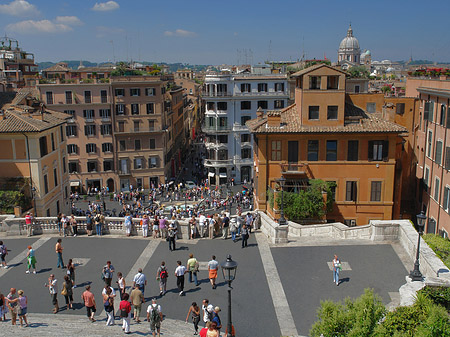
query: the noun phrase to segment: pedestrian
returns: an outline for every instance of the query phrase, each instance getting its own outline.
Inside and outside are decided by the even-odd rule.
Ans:
[[[199,217],[199,223],[200,237],[202,237],[203,238],[205,234],[206,222],[207,220],[204,214],[202,212]]]
[[[63,248],[61,244],[62,240],[63,239],[59,238],[55,246],[55,250],[57,255],[57,268],[60,268],[60,266],[63,270],[65,267],[65,266],[63,262],[62,251],[63,253]]]
[[[69,220],[65,214],[62,214],[62,216],[61,221],[64,233],[64,237],[71,235],[73,235],[73,232],[71,226],[69,224]]]
[[[61,294],[64,296],[67,309],[74,309],[73,306],[73,285],[72,281],[69,276],[70,275],[65,275],[64,277],[64,281],[62,285],[62,289]]]
[[[138,273],[134,276],[133,281],[133,289],[137,284],[144,295],[145,292],[145,287],[147,284],[146,276],[143,274],[142,269],[143,268],[139,268],[138,271]]]
[[[26,258],[27,258],[27,265],[28,269],[26,272],[28,275],[30,272],[32,267],[34,269],[33,273],[36,274],[36,262],[35,253],[31,246],[27,246],[28,250]]]
[[[162,238],[166,238],[167,236],[167,234],[168,220],[162,216],[161,216],[159,220],[159,225],[160,237]]]
[[[73,286],[73,288],[75,288],[77,287],[75,283],[75,269],[74,265],[72,261],[72,259],[69,259],[68,263],[66,267],[67,269],[66,274],[67,272],[67,275],[71,281]]]
[[[159,222],[158,217],[159,216],[155,215],[152,226],[153,235],[153,239],[154,238],[156,239],[159,235]]]
[[[243,224],[241,232],[241,236],[242,244],[241,248],[247,247],[249,235],[249,232],[246,224]]]
[[[86,308],[87,314],[87,316],[91,322],[95,322],[94,316],[96,311],[96,305],[95,298],[94,294],[89,290],[91,289],[90,285],[85,286],[85,290],[82,295],[81,298],[83,301]]]
[[[228,214],[224,214],[222,229],[222,239],[227,239],[228,235],[228,234],[230,219],[227,215]]]
[[[148,237],[149,218],[148,218],[147,214],[144,214],[142,220],[142,230],[143,236],[144,238]]]
[[[337,255],[334,255],[334,258],[332,262],[333,268],[333,281],[336,285],[337,287],[339,284],[339,273],[341,269],[342,268],[341,263]]]
[[[192,315],[192,319],[194,327],[195,333],[194,331],[194,335],[198,335],[198,326],[200,319],[200,309],[196,302],[192,302],[191,306],[190,307],[186,318],[186,322],[188,322],[189,316],[191,313]]]
[[[118,271],[117,275],[118,279],[116,282],[118,285],[119,292],[120,296],[120,300],[122,300],[123,294],[125,293],[126,287],[126,283],[125,279],[120,271],[119,273]]]
[[[187,261],[187,267],[189,274],[189,282],[191,283],[193,282],[192,277],[193,275],[194,277],[195,285],[198,286],[199,284],[197,276],[199,265],[197,259],[193,256],[192,252],[190,255],[189,253],[189,258]]]
[[[72,214],[69,222],[73,232],[73,236],[76,237],[78,233],[78,227],[77,222],[75,218],[74,214]]]
[[[19,311],[20,307],[18,303],[18,297],[16,293],[16,289],[15,288],[11,288],[9,293],[6,298],[6,304],[10,312],[11,320],[12,325],[16,325],[17,315]]]
[[[219,313],[221,310],[217,305],[214,309],[214,313],[213,318],[211,322],[216,324],[216,328],[218,331],[220,336],[220,330],[222,327],[221,321],[219,315]]]
[[[211,323],[209,320],[207,323],[206,321],[205,327],[200,330],[199,335],[201,337],[207,337],[207,334],[209,329],[211,325]]]
[[[156,298],[152,298],[152,303],[148,306],[147,311],[147,321],[150,322],[150,329],[152,333],[153,337],[157,336],[156,335],[156,330],[158,334],[158,337],[160,337],[160,331],[161,323],[163,319],[163,316],[161,306],[157,304]]]
[[[252,212],[248,212],[246,216],[246,220],[245,218],[247,228],[249,232],[250,233],[251,233],[253,222],[253,217],[251,213]]]
[[[232,241],[235,242],[236,242],[236,236],[238,229],[238,228],[237,224],[236,219],[231,219],[230,230],[231,235],[232,237]]]
[[[205,324],[205,325],[212,320],[213,316],[214,306],[211,304],[210,304],[208,299],[204,299],[202,303],[203,321]]]
[[[87,235],[90,236],[92,235],[93,227],[93,220],[92,216],[90,212],[88,212],[86,216],[86,227]]]
[[[109,286],[111,286],[111,282],[113,277],[113,274],[115,270],[112,264],[111,265],[111,261],[107,261],[105,266],[103,267],[103,271],[102,276],[103,274],[105,284]]]
[[[107,319],[106,326],[110,326],[115,325],[114,320],[114,309],[113,305],[114,301],[114,296],[112,296],[112,291],[110,287],[109,286],[106,290],[105,294],[102,294],[103,298],[104,308],[107,315]]]
[[[137,322],[135,323],[140,323],[140,316],[142,304],[145,303],[145,299],[141,290],[140,290],[138,285],[136,285],[134,289],[131,291],[130,298],[131,303],[133,306],[134,317],[132,318]]]
[[[101,217],[101,213],[99,212],[98,211],[94,218],[94,222],[96,231],[96,235],[98,236],[102,236],[102,230]],[[92,234],[92,229],[91,231],[91,236]]]
[[[209,215],[208,217],[209,223],[209,230],[208,228],[209,233],[207,234],[209,234],[209,238],[212,239],[214,238],[215,221],[215,219]]]
[[[45,285],[49,290],[50,295],[52,300],[52,304],[54,305],[53,313],[56,314],[59,310],[58,300],[57,297],[58,293],[57,284],[57,279],[56,279],[54,274],[51,274],[49,278],[48,279],[48,284],[46,283]]]
[[[124,217],[124,222],[126,234],[127,237],[130,237],[131,235],[132,218],[129,212],[127,212],[125,218]]]
[[[121,300],[119,308],[120,312],[120,316],[123,320],[122,327],[122,329],[126,335],[130,333],[130,327],[131,309],[131,305],[129,301],[128,302],[129,296],[127,293],[124,293],[122,301]]]
[[[25,221],[27,230],[27,236],[29,237],[33,235],[33,215],[32,217],[31,212],[27,212],[27,213],[25,217]]]
[[[7,304],[7,300],[4,295],[0,292],[0,321],[4,320],[5,322],[6,320]]]
[[[165,261],[162,261],[160,266],[157,271],[157,273],[156,280],[159,281],[160,295],[161,296],[162,296],[166,293],[167,279],[169,275],[169,274],[165,266]]]
[[[206,334],[205,336],[208,337],[220,337],[220,336],[219,332],[217,328],[217,324],[214,322],[208,322],[210,323]]]
[[[190,239],[194,239],[196,235],[197,230],[196,223],[195,215],[193,215],[189,221],[189,225]]]
[[[3,241],[0,241],[0,254],[1,264],[6,270],[8,267],[6,261],[6,255],[8,255],[8,251],[6,245],[4,245]]]
[[[242,226],[244,222],[244,218],[242,217],[242,213],[239,211],[236,218],[237,228],[237,235],[240,236],[242,228]]]
[[[62,236],[63,234],[63,229],[61,220],[62,218],[62,213],[58,213],[57,218],[57,223],[59,236]]]
[[[216,281],[219,264],[217,260],[216,262],[216,256],[212,255],[212,260],[208,262],[208,266],[209,276],[210,282],[212,286],[212,289],[216,289]]]
[[[181,261],[177,261],[177,267],[175,270],[175,275],[177,278],[177,286],[179,291],[179,295],[181,296],[184,295],[184,285],[185,277],[184,275],[186,274],[187,270],[185,266],[183,266]]]

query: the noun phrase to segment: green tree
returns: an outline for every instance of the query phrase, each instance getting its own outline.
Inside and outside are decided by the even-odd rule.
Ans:
[[[369,78],[370,73],[369,72],[366,67],[362,66],[353,66],[347,71],[350,75],[351,78]]]

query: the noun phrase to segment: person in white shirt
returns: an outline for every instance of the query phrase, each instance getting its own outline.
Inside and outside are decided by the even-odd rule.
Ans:
[[[163,316],[161,306],[157,304],[156,300],[154,297],[152,300],[152,304],[149,305],[147,309],[147,321],[150,322],[150,329],[154,337],[156,336],[156,330],[158,333],[158,337],[160,337],[160,326],[163,319]]]
[[[211,304],[209,304],[209,300],[208,299],[204,299],[202,305],[203,316],[203,320],[205,324],[205,327],[208,321],[211,321],[214,309],[214,306]]]
[[[205,231],[206,222],[206,218],[204,214],[200,214],[199,221],[199,225],[200,233],[201,237],[204,237]]]
[[[50,294],[52,299],[52,304],[56,307],[53,309],[53,313],[56,314],[59,310],[58,300],[57,297],[58,293],[57,282],[57,278],[56,280],[54,274],[51,274],[48,280],[48,284],[45,284],[46,287],[48,287],[49,291]]]
[[[184,295],[184,286],[185,276],[184,276],[187,271],[186,267],[182,265],[182,263],[181,261],[177,261],[177,267],[175,270],[175,275],[177,278],[177,285],[179,292],[180,290],[179,294],[180,296]]]
[[[139,285],[139,288],[142,292],[144,295],[145,286],[147,285],[147,281],[145,276],[142,272],[142,270],[140,267],[138,270],[138,273],[134,276],[133,281],[133,288],[137,285]]]

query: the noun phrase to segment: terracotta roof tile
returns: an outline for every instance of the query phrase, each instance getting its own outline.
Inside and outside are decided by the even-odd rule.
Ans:
[[[43,114],[43,120],[37,118],[33,118],[32,114],[25,112],[19,111],[18,108],[15,110],[9,110],[4,113],[3,119],[0,119],[0,133],[10,133],[33,132],[40,132],[45,130],[65,123],[65,120],[72,116],[59,112],[46,110]]]

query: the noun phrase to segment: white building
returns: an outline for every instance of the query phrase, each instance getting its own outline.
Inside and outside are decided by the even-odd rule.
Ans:
[[[251,180],[253,168],[253,154],[251,134],[245,124],[247,120],[256,118],[256,109],[269,110],[286,108],[289,95],[289,90],[286,74],[263,74],[258,67],[257,75],[253,69],[251,73],[232,74],[234,73],[207,74],[205,78],[205,89],[203,96],[205,103],[205,123],[202,130],[206,135],[206,147],[207,153],[204,165],[208,171],[208,177],[211,184],[224,184],[233,178],[236,183],[243,183]]]
[[[342,40],[339,46],[338,55],[338,63],[341,65],[345,63],[352,65],[360,65],[360,59],[361,53],[359,43],[356,37],[353,36],[353,31],[351,25],[350,25],[347,32],[347,36]]]

